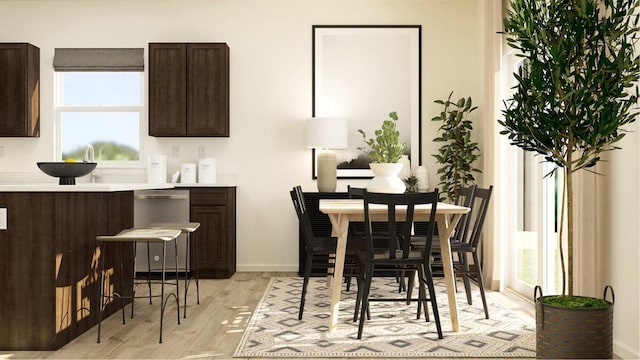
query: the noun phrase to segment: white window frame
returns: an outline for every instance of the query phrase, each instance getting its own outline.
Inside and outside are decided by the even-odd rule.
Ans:
[[[54,84],[55,88],[54,97],[54,140],[55,161],[62,161],[61,138],[61,113],[66,112],[139,112],[139,160],[120,161],[106,160],[95,160],[98,164],[97,168],[144,168],[146,163],[144,160],[144,139],[147,129],[144,125],[147,117],[146,110],[145,87],[145,72],[140,72],[140,78],[141,104],[138,106],[107,106],[103,105],[95,106],[87,106],[63,105],[64,101],[63,94],[63,76],[64,72],[58,72],[54,71]]]

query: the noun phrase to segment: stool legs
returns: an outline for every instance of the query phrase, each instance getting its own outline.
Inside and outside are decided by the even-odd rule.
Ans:
[[[196,274],[196,284],[197,298],[197,302],[198,306],[200,304],[199,289],[199,259],[198,250],[198,245],[197,241],[194,245],[195,246],[195,250]]]
[[[101,342],[101,324],[104,311],[108,302],[107,299],[113,299],[117,296],[120,302],[122,316],[122,321],[125,325],[125,319],[124,298],[132,298],[132,318],[133,316],[133,305],[135,302],[135,284],[132,284],[131,292],[130,296],[125,296],[124,291],[125,286],[124,281],[124,270],[123,251],[122,246],[125,245],[121,242],[117,244],[118,249],[119,271],[119,293],[114,291],[113,294],[105,295],[105,273],[106,251],[106,244],[102,242],[101,247],[100,282],[98,294],[99,295],[98,316],[98,326],[97,343]],[[162,247],[161,298],[159,342],[162,343],[164,313],[166,307],[172,295],[176,299],[177,319],[178,324],[180,324],[180,305],[179,296],[180,292],[179,285],[179,270],[177,265],[175,271],[175,281],[176,291],[168,294],[165,299],[166,269],[166,242],[162,242]],[[174,240],[175,252],[175,257],[176,265],[178,260],[177,244]],[[135,240],[132,245],[135,253]],[[149,279],[148,284],[151,291],[151,284]],[[149,298],[152,296],[150,291]]]
[[[104,307],[104,280],[105,274],[104,270],[105,256],[105,248],[104,244],[101,248],[102,255],[101,253],[102,260],[101,258],[100,263],[100,284],[98,293],[99,297],[98,314],[98,328],[97,343],[100,343],[101,326],[102,314]]]
[[[185,259],[185,279],[184,302],[184,308],[183,315],[186,319],[187,299],[188,291],[193,270],[190,260],[190,255],[191,241],[190,232],[185,233],[187,237],[186,239],[187,243]],[[195,264],[195,278],[197,297],[197,304],[200,305],[199,292],[199,277],[198,254],[198,247],[197,242],[194,244]]]
[[[166,276],[166,243],[163,243],[163,247],[162,254],[163,258],[162,267],[161,297],[162,304],[161,309],[160,328],[159,343],[162,343],[162,335],[164,311],[170,297],[174,296],[176,300],[177,314],[177,318],[178,324],[180,324],[179,293],[179,270],[177,265],[178,263],[177,238],[174,242],[175,250],[175,261],[176,265],[175,269],[176,283],[176,292],[168,295],[166,299],[164,295]]]

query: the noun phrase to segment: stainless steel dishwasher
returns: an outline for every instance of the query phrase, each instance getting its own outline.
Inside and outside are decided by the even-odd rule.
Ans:
[[[189,190],[141,190],[134,192],[134,227],[139,228],[147,227],[150,223],[167,222],[188,223],[190,218],[189,195]],[[160,271],[162,264],[162,248],[161,244],[149,244],[149,253],[147,253],[147,243],[137,243],[136,248],[135,272],[147,272],[148,268],[148,259],[150,259],[152,270]],[[187,252],[187,243],[185,234],[181,234],[178,239],[178,269],[184,269],[189,268],[189,260]],[[175,268],[175,248],[172,244],[168,244],[166,248],[166,269]]]

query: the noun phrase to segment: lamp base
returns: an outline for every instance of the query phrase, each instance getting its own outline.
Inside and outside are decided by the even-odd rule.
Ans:
[[[335,192],[337,184],[337,158],[335,153],[330,150],[317,150],[317,186],[319,192]]]

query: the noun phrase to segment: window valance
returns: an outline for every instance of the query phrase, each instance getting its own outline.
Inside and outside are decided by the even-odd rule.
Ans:
[[[56,48],[53,63],[54,71],[136,71],[140,72],[144,71],[144,48]]]

